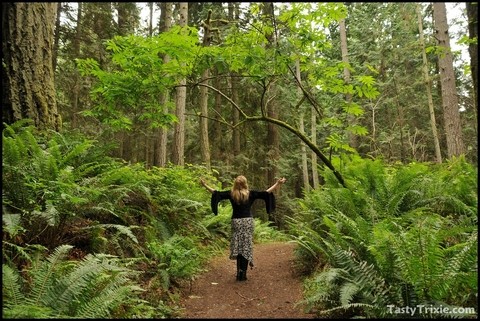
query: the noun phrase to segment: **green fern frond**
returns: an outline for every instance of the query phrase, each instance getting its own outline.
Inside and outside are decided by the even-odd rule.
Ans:
[[[360,308],[363,310],[374,310],[379,309],[373,305],[364,303],[350,303],[350,304],[338,306],[333,308],[328,309],[319,311],[321,315],[329,314],[333,312],[336,312],[340,310],[344,312],[351,310]]]
[[[428,214],[422,211],[416,211],[411,213],[411,215],[413,221],[411,226],[407,226],[403,231],[397,234],[397,238],[392,239],[393,250],[396,254],[398,269],[400,271],[401,277],[405,282],[414,286],[420,300],[427,299],[431,299],[434,292],[435,286],[440,284],[444,281],[440,277],[444,268],[444,259],[445,255],[442,244],[444,238],[442,234],[443,220],[440,216],[436,215]]]
[[[80,261],[72,271],[60,277],[54,284],[50,291],[43,297],[42,301],[43,305],[53,307],[56,311],[60,311],[64,313],[68,313],[72,302],[78,301],[80,293],[88,288],[95,279],[98,273],[103,271],[103,268],[98,260],[91,255],[88,255]]]
[[[22,281],[23,281],[17,271],[11,268],[10,266],[3,264],[2,267],[2,297],[4,305],[16,305],[20,304],[24,301],[25,297],[22,292]]]
[[[95,141],[93,140],[83,140],[85,141],[75,144],[71,150],[66,153],[62,158],[60,164],[59,164],[62,168],[68,165],[77,165],[71,162],[78,158],[79,158],[85,154],[88,150],[94,146]]]
[[[29,271],[32,281],[25,298],[21,303],[26,307],[26,311],[22,312],[13,308],[5,312],[9,315],[31,316],[39,314],[49,317],[77,317],[90,316],[98,318],[111,317],[111,313],[121,305],[127,306],[138,298],[134,297],[143,290],[133,283],[132,279],[138,277],[139,273],[125,267],[125,262],[120,262],[116,257],[109,255],[88,255],[79,262],[72,261],[68,262],[63,260],[71,246],[64,245],[57,248],[47,259],[42,261],[38,266],[34,265]],[[14,300],[22,299],[16,292],[24,290],[18,290],[12,282],[16,282],[15,278],[8,269],[4,269],[4,286],[10,285],[9,293],[13,293],[18,297]]]
[[[378,273],[373,264],[369,264],[368,262],[359,260],[353,252],[339,249],[334,253],[336,260],[343,269],[347,271],[345,278],[349,284],[350,283],[356,284],[358,296],[355,298],[358,303],[368,302],[374,308],[380,311],[385,307],[388,302],[391,302],[390,286],[386,284],[384,278]]]
[[[23,303],[17,304],[19,305],[5,306],[3,307],[2,318],[7,319],[46,319],[55,318],[64,319],[68,316],[59,315],[54,313],[54,312],[51,308],[42,306],[31,305]]]
[[[341,305],[344,306],[348,305],[352,300],[353,302],[354,296],[358,293],[360,289],[359,288],[355,283],[347,282],[341,286],[340,291],[340,296],[339,300]]]
[[[99,229],[97,228],[106,229],[111,228],[117,230],[119,235],[125,235],[130,239],[136,244],[138,244],[138,240],[132,231],[132,228],[135,228],[135,226],[127,226],[119,224],[94,224],[96,225],[84,227],[83,229],[87,230],[92,229]]]
[[[5,213],[5,209],[2,214],[2,224],[4,231],[8,233],[12,237],[16,236],[19,232],[25,231],[21,223],[21,215],[19,214],[13,214]]]
[[[442,275],[440,276],[441,282],[435,284],[436,287],[432,290],[435,299],[442,300],[450,296],[459,296],[458,294],[470,289],[472,293],[465,293],[461,296],[465,298],[469,297],[472,298],[474,293],[478,292],[478,242],[477,233],[473,233],[466,242],[454,245],[446,249],[445,252],[449,256],[444,265],[444,269]]]
[[[338,301],[340,285],[339,284],[344,278],[346,271],[340,268],[326,267],[324,270],[310,278],[304,280],[304,299],[300,302],[306,305],[308,311],[311,311],[313,307],[329,308],[337,305]]]
[[[50,288],[54,286],[55,281],[55,272],[60,266],[66,256],[73,246],[69,245],[61,245],[55,249],[53,253],[47,257],[46,262],[41,262],[39,267],[37,267],[30,271],[33,273],[32,287],[31,293],[26,300],[31,304],[36,305],[40,305],[40,302],[44,299]]]
[[[33,132],[37,129],[34,127],[29,127],[20,132],[19,136],[26,146],[28,147],[30,155],[34,157],[35,158],[39,158],[44,156],[44,151],[45,147],[41,142],[39,138],[37,141],[37,137],[35,133]]]
[[[126,301],[130,301],[133,293],[143,291],[140,287],[131,285],[126,285],[122,286],[118,286],[105,290],[99,295],[93,298],[80,308],[76,317],[81,318],[90,318],[95,319],[106,318],[110,317],[112,312],[119,306]]]

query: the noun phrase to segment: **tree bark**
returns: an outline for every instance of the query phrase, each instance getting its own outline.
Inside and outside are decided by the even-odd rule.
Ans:
[[[153,163],[155,167],[156,166],[165,167],[167,162],[167,158],[168,128],[160,128],[157,132],[158,137],[155,141],[154,155],[154,159]],[[160,32],[164,32],[168,31],[171,27],[171,23],[173,15],[173,3],[169,2],[161,2],[161,15]],[[167,90],[160,95],[160,105],[163,106],[163,113],[166,114],[169,112],[168,107],[168,103],[170,98]],[[168,63],[170,58],[167,54],[162,57],[164,63]]]
[[[425,47],[425,43],[423,33],[423,26],[421,10],[421,5],[417,3],[416,7],[418,20],[419,36],[420,41],[422,49],[423,69],[425,83],[427,94],[429,111],[432,131],[434,144],[435,148],[436,162],[438,163],[442,163],[442,159],[440,145],[436,123],[433,101],[432,95],[431,91],[432,81],[428,73],[428,63],[426,55]]]
[[[312,181],[313,189],[317,189],[320,185],[319,181],[318,170],[317,153],[312,151],[311,156],[311,163],[312,177]],[[316,146],[316,137],[317,133],[316,126],[317,126],[316,121],[316,111],[312,105],[311,110],[311,138],[312,144]]]
[[[62,3],[58,1],[57,6],[57,12],[55,26],[55,34],[53,51],[52,62],[53,70],[55,73],[57,63],[57,59],[59,46],[60,34],[59,29],[60,31],[61,21]]]
[[[2,85],[3,121],[10,124],[18,120],[28,118],[33,120],[35,126],[40,129],[46,129],[61,130],[61,118],[57,110],[56,94],[54,84],[53,55],[54,39],[54,32],[57,10],[57,3],[30,3],[16,2],[14,3],[2,3]]]
[[[340,44],[342,57],[342,62],[346,65],[344,68],[344,80],[346,84],[349,84],[351,81],[350,69],[348,67],[349,63],[348,54],[347,35],[346,30],[345,19],[341,19],[339,23],[340,40]],[[350,146],[356,149],[358,148],[358,141],[357,136],[353,133],[349,131],[348,134],[348,138]],[[347,114],[347,121],[350,126],[355,125],[355,118],[352,114]],[[345,96],[346,103],[349,104],[352,102],[352,95],[348,93]]]
[[[173,160],[174,164],[182,166],[184,165],[184,157],[185,135],[185,121],[186,99],[186,80],[184,77],[180,82],[176,89],[176,115],[178,122],[175,127],[174,136],[173,156]],[[179,24],[182,28],[187,26],[188,12],[188,2],[180,2],[180,9],[179,11],[180,15],[180,19]]]
[[[208,129],[208,88],[204,86],[199,87],[200,97],[199,101],[200,107],[200,117],[199,121],[200,127],[200,145],[202,160],[209,172],[211,168],[210,146],[209,142]],[[212,10],[209,10],[207,17],[203,25],[204,34],[203,37],[203,46],[208,48],[210,41],[211,15]],[[203,71],[202,76],[202,83],[209,83],[208,79],[210,75],[209,69],[208,68]]]
[[[240,129],[236,126],[239,122],[240,116],[238,110],[232,107],[232,121],[234,125],[232,134],[233,154],[233,160],[240,154],[241,146],[240,133]],[[231,96],[234,102],[237,103],[239,102],[237,74],[231,71],[230,82],[231,92]],[[237,16],[238,10],[235,8],[238,7],[238,4],[229,1],[228,8],[228,16],[230,21],[238,20],[239,17]]]
[[[462,134],[462,128],[459,110],[457,91],[455,81],[455,77],[453,65],[453,58],[451,50],[449,37],[445,3],[441,2],[434,2],[433,7],[435,34],[440,50],[438,63],[439,67],[440,79],[442,91],[442,103],[444,115],[444,123],[448,154],[449,158],[463,154],[465,151]]]
[[[303,182],[303,188],[304,192],[308,192],[310,189],[309,177],[308,172],[308,165],[306,148],[305,143],[302,142],[301,145],[302,172]],[[304,112],[300,111],[299,120],[299,131],[304,135]],[[298,83],[301,83],[300,63],[298,59],[296,61],[296,75]],[[299,86],[297,89],[297,98],[299,101],[303,101],[302,96],[303,98],[303,92]],[[298,110],[302,110],[301,103],[299,103]]]
[[[473,103],[475,120],[474,124],[477,125],[478,114],[477,110],[478,102],[477,104],[478,94],[478,2],[466,2],[466,7],[468,22],[469,38],[471,41],[469,44],[470,66],[472,76],[473,84]],[[476,126],[475,128],[476,133],[478,137],[478,130]]]
[[[268,152],[269,164],[267,171],[267,182],[274,182],[278,175],[277,163],[279,158],[279,135],[277,127],[270,123],[267,123],[267,143],[269,150]],[[264,105],[267,115],[270,118],[277,118],[277,100],[273,97],[268,104],[266,101]],[[263,2],[263,14],[270,19],[270,23],[273,25],[274,21],[273,17],[274,13],[274,4],[269,2]],[[267,48],[271,48],[275,47],[276,37],[274,33],[264,35],[268,40]],[[269,86],[274,97],[275,95],[276,87],[273,83]]]

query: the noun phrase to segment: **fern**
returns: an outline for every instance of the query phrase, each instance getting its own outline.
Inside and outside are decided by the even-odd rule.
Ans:
[[[62,261],[73,247],[69,245],[63,245],[56,248],[53,253],[48,256],[45,262],[40,262],[38,268],[35,269],[35,273],[33,274],[32,287],[31,294],[27,297],[27,302],[33,305],[39,305],[45,297],[49,296],[45,294],[53,287],[55,280],[55,271],[59,268]]]
[[[357,284],[350,282],[346,282],[341,286],[340,291],[340,296],[339,300],[341,305],[346,306],[351,303],[354,299],[355,295],[357,295],[360,289]]]
[[[4,302],[8,302],[9,305],[18,305],[24,301],[25,297],[22,292],[22,288],[23,284],[21,282],[21,278],[18,272],[7,265],[3,264],[2,267],[2,297]]]
[[[11,267],[4,266],[3,280],[4,298],[4,316],[13,316],[21,318],[28,317],[39,317],[62,318],[71,317],[80,318],[84,317],[101,318],[108,318],[122,305],[127,307],[138,300],[134,297],[143,291],[142,289],[132,282],[132,278],[138,276],[139,273],[128,269],[115,257],[107,255],[87,255],[81,262],[69,262],[64,260],[65,256],[72,247],[68,245],[64,245],[57,248],[44,260],[33,266],[28,272],[32,282],[29,287],[21,288],[21,278]]]
[[[119,235],[125,235],[133,242],[137,244],[138,244],[138,240],[136,236],[133,234],[132,229],[135,226],[126,226],[118,224],[94,224],[96,225],[92,226],[81,228],[86,230],[94,228],[97,229],[106,229],[110,228],[116,230],[117,230]]]

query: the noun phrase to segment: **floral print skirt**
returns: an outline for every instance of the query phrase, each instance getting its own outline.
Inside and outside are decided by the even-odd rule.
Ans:
[[[254,217],[248,217],[246,218],[237,218],[231,220],[232,234],[230,246],[230,259],[235,260],[239,254],[240,254],[249,261],[249,265],[253,268],[253,244],[254,222]]]

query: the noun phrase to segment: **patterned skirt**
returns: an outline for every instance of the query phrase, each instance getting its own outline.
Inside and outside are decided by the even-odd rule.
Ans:
[[[253,268],[253,244],[254,222],[254,217],[249,217],[247,218],[239,218],[231,220],[232,234],[230,246],[230,259],[235,260],[239,254],[240,254],[249,261],[249,265]]]

